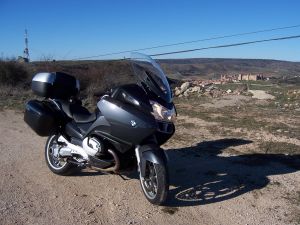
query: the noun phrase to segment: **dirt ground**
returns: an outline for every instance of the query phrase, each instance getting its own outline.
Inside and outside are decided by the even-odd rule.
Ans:
[[[123,180],[119,175],[108,175],[86,170],[71,176],[58,176],[50,172],[44,160],[44,150],[45,138],[38,137],[23,121],[22,113],[9,110],[0,112],[0,217],[0,224],[147,224],[187,224],[228,225],[236,224],[247,225],[300,224],[300,169],[299,116],[293,113],[288,118],[279,113],[272,121],[276,123],[271,127],[263,125],[263,121],[271,120],[267,113],[248,124],[244,122],[242,115],[251,116],[251,111],[243,111],[254,102],[251,98],[232,99],[228,98],[223,100],[189,106],[189,101],[178,103],[179,114],[176,135],[164,146],[169,158],[170,190],[167,206],[158,207],[147,202],[140,189],[139,181],[135,178],[127,178]],[[220,112],[220,101],[224,103],[224,111]],[[253,126],[260,122],[259,118],[263,119],[261,127]],[[242,123],[230,124],[228,120]],[[202,113],[193,115],[193,110]],[[183,109],[190,113],[182,114]],[[276,127],[277,123],[285,125]]]

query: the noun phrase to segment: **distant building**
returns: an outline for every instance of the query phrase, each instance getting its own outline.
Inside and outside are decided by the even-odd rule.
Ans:
[[[234,82],[232,81],[236,79],[236,76],[234,75],[221,75],[220,80],[221,83],[228,82]]]
[[[18,62],[23,63],[28,63],[29,61],[29,59],[21,56],[19,56],[17,60]]]
[[[252,81],[262,80],[264,79],[263,75],[259,75],[247,74],[240,74],[238,75],[238,79],[239,81],[243,80]]]

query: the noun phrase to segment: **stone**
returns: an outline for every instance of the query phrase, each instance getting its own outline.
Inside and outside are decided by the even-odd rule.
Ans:
[[[185,91],[191,93],[192,93],[192,87],[190,87]]]
[[[180,88],[181,88],[181,92],[185,92],[190,86],[190,82],[186,82],[182,84]]]
[[[178,96],[182,93],[181,90],[178,89],[177,91],[175,88],[175,96]]]
[[[195,93],[195,92],[200,93],[201,91],[201,87],[199,86],[195,86],[188,89],[191,90],[188,92]]]
[[[230,93],[232,93],[232,91],[233,90],[229,89],[225,92],[229,94]]]
[[[186,91],[182,94],[186,97],[190,96],[189,95],[188,91]]]

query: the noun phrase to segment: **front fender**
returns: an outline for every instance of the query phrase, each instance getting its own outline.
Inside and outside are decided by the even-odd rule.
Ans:
[[[150,145],[145,145],[137,147],[136,150],[136,154],[139,168],[141,176],[144,177],[145,175],[146,165],[146,161],[149,161],[153,163],[164,165],[166,166],[167,164],[167,157],[164,150],[158,146],[154,144],[148,144]]]

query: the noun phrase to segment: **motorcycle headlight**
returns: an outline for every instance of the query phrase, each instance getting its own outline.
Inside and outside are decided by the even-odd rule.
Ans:
[[[158,103],[150,100],[150,103],[152,106],[153,111],[152,114],[155,118],[157,120],[170,122],[174,122],[174,121],[176,118],[176,114],[174,106],[171,110],[170,110],[166,108]]]

